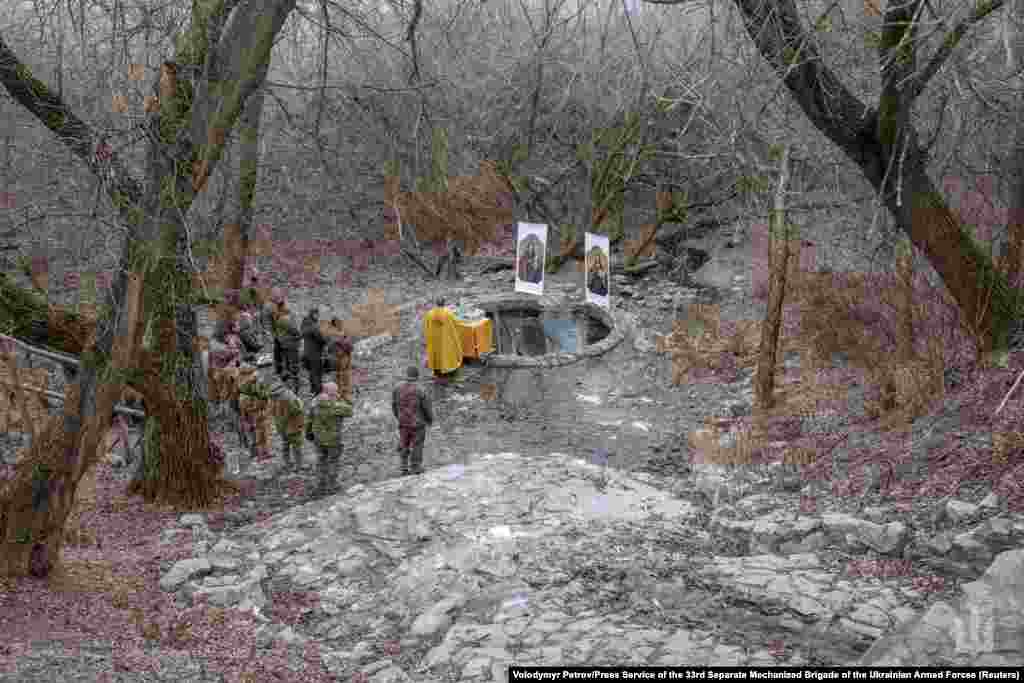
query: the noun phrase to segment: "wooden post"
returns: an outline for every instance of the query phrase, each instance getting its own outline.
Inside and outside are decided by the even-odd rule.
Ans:
[[[755,391],[757,407],[765,411],[774,407],[774,384],[786,282],[786,277],[790,252],[790,237],[785,218],[785,192],[789,177],[789,145],[783,147],[778,182],[769,228],[769,263],[770,277],[768,309],[763,323],[755,382]]]
[[[503,353],[501,339],[502,341],[500,311],[495,309],[492,319],[492,333],[494,341],[495,352],[499,355]]]

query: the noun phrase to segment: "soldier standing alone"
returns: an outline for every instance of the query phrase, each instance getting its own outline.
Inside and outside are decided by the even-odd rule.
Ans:
[[[407,381],[394,389],[392,395],[392,410],[399,423],[399,454],[401,458],[401,472],[403,476],[411,474],[421,474],[423,470],[422,454],[427,428],[434,420],[431,402],[428,396],[416,383],[420,373],[417,367],[410,366],[406,371]]]

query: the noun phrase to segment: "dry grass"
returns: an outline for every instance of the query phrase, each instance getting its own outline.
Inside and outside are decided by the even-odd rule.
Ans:
[[[735,431],[732,439],[724,447],[721,440],[729,431],[730,423],[710,417],[703,427],[694,430],[688,434],[688,443],[696,454],[695,461],[703,464],[726,465],[747,465],[755,462],[763,444],[756,426],[747,425],[741,426]]]
[[[785,357],[783,351],[797,351],[801,356],[800,377],[792,378],[778,368],[771,410],[756,408],[747,423],[734,428],[730,446],[724,449],[719,443],[725,431],[713,422],[694,431],[688,438],[704,459],[725,463],[751,462],[771,442],[799,438],[799,422],[844,403],[849,386],[823,380],[837,353],[846,358],[848,366],[860,372],[867,388],[865,406],[868,416],[878,421],[877,427],[882,431],[906,425],[925,414],[945,398],[945,369],[966,348],[949,300],[928,286],[904,258],[895,276],[860,273],[817,273],[798,268],[800,260],[792,259],[788,275],[786,305],[778,358]],[[674,384],[683,384],[693,369],[756,368],[762,322],[746,320],[723,325],[716,306],[692,305],[685,320],[676,320],[672,333],[658,339],[657,350],[672,356]],[[810,463],[814,455],[803,447],[782,453],[783,463]]]
[[[742,424],[734,426],[728,446],[721,446],[722,437],[729,431],[729,422],[713,419],[706,425],[693,431],[688,437],[690,443],[704,461],[720,464],[749,464],[759,460],[768,443],[794,433],[794,419],[817,414],[823,403],[834,401],[841,392],[840,388],[820,381],[816,373],[805,370],[800,378],[788,377],[779,367],[774,406],[768,410],[755,409],[753,416]],[[657,350],[671,355],[673,363],[673,382],[678,385],[685,381],[690,370],[705,368],[713,371],[756,367],[761,336],[761,322],[751,320],[722,323],[719,308],[714,305],[695,304],[690,306],[687,320],[675,321],[673,332],[657,340]],[[779,342],[784,348],[798,350],[797,339],[790,335]],[[800,453],[790,457],[806,462],[810,456]],[[810,364],[804,363],[802,367],[811,368]]]
[[[906,290],[915,286],[898,278],[888,280],[863,274],[807,273],[797,272],[791,292],[792,300],[800,306],[799,342],[813,367],[827,367],[835,353],[844,355],[852,366],[862,369],[872,390],[866,405],[869,416],[883,420],[886,428],[908,423],[928,412],[929,408],[944,397],[945,340],[923,326],[907,324],[906,300],[919,301],[910,312],[914,321],[928,321],[929,312],[926,299]],[[915,328],[924,333],[908,340],[905,335],[915,334]]]
[[[0,354],[0,432],[20,431],[30,433],[33,425],[41,425],[49,416],[49,407],[43,394],[39,392],[49,387],[50,371],[47,367],[27,368],[17,361],[17,353],[12,352]],[[19,386],[25,403],[23,406],[19,398]]]

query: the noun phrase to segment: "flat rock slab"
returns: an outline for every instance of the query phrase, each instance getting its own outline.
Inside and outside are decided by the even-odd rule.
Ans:
[[[734,557],[700,556],[696,539],[711,528],[697,506],[653,484],[651,479],[556,453],[534,458],[513,453],[470,454],[465,464],[453,464],[418,475],[351,487],[336,496],[309,503],[237,531],[214,545],[209,556],[176,564],[161,583],[186,599],[203,599],[225,607],[269,613],[275,594],[268,584],[314,595],[316,607],[299,625],[268,624],[264,639],[298,643],[309,637],[321,645],[325,665],[347,680],[355,669],[371,680],[434,681],[506,680],[507,665],[668,665],[799,666],[824,655],[835,665],[851,663],[873,638],[920,618],[904,591],[875,579],[847,576],[828,568],[815,552]],[[751,520],[733,520],[736,531],[758,537],[821,534],[830,529],[850,536],[869,523],[841,516],[813,517],[770,508],[767,497],[751,496],[735,507]],[[998,577],[976,587],[976,603],[999,591],[1020,592],[1013,580],[1021,563],[1004,560]],[[904,640],[873,656],[889,662],[910,656]],[[951,611],[930,617],[954,627],[958,617]],[[990,641],[968,643],[977,651],[1001,640],[998,627]],[[783,638],[803,646],[778,645]]]

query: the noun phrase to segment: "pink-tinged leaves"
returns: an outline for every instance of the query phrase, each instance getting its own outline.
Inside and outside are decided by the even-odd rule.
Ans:
[[[364,253],[365,250],[364,241],[357,239],[344,240],[344,251],[343,255],[352,258]]]
[[[928,575],[926,576],[917,576],[912,579],[912,589],[923,593],[940,592],[945,588],[945,580],[942,576]]]
[[[991,203],[996,196],[996,177],[991,174],[984,174],[979,176],[975,180],[975,185],[977,192],[983,195]]]
[[[112,147],[107,142],[101,142],[96,146],[95,155],[98,160],[102,162],[110,161],[113,155]]]
[[[383,258],[394,257],[400,255],[400,243],[396,240],[380,240],[375,247],[375,255]]]
[[[367,270],[369,266],[370,258],[368,254],[363,251],[352,256],[352,267],[358,271],[363,271]]]
[[[955,206],[959,204],[964,188],[964,184],[961,178],[953,176],[945,176],[942,182],[942,188],[947,200],[951,205]]]
[[[399,655],[401,651],[401,647],[399,642],[394,640],[390,640],[383,643],[382,650],[385,655],[392,657]]]
[[[48,270],[48,256],[44,254],[33,255],[31,259],[31,265],[33,270],[41,272]]]
[[[0,192],[0,209],[15,209],[15,197],[14,193],[10,192]]]
[[[351,272],[346,269],[336,274],[334,281],[335,286],[340,287],[351,287],[353,283]]]
[[[775,658],[781,658],[785,656],[785,646],[782,640],[771,640],[767,645],[767,649],[770,655]]]
[[[911,564],[909,560],[855,560],[848,563],[846,571],[847,575],[854,577],[887,578],[909,576],[911,572]]]
[[[815,497],[803,495],[800,499],[799,505],[801,514],[810,515],[815,513],[817,509],[817,502]]]
[[[364,384],[369,382],[369,371],[365,368],[352,368],[352,378],[353,384]]]

